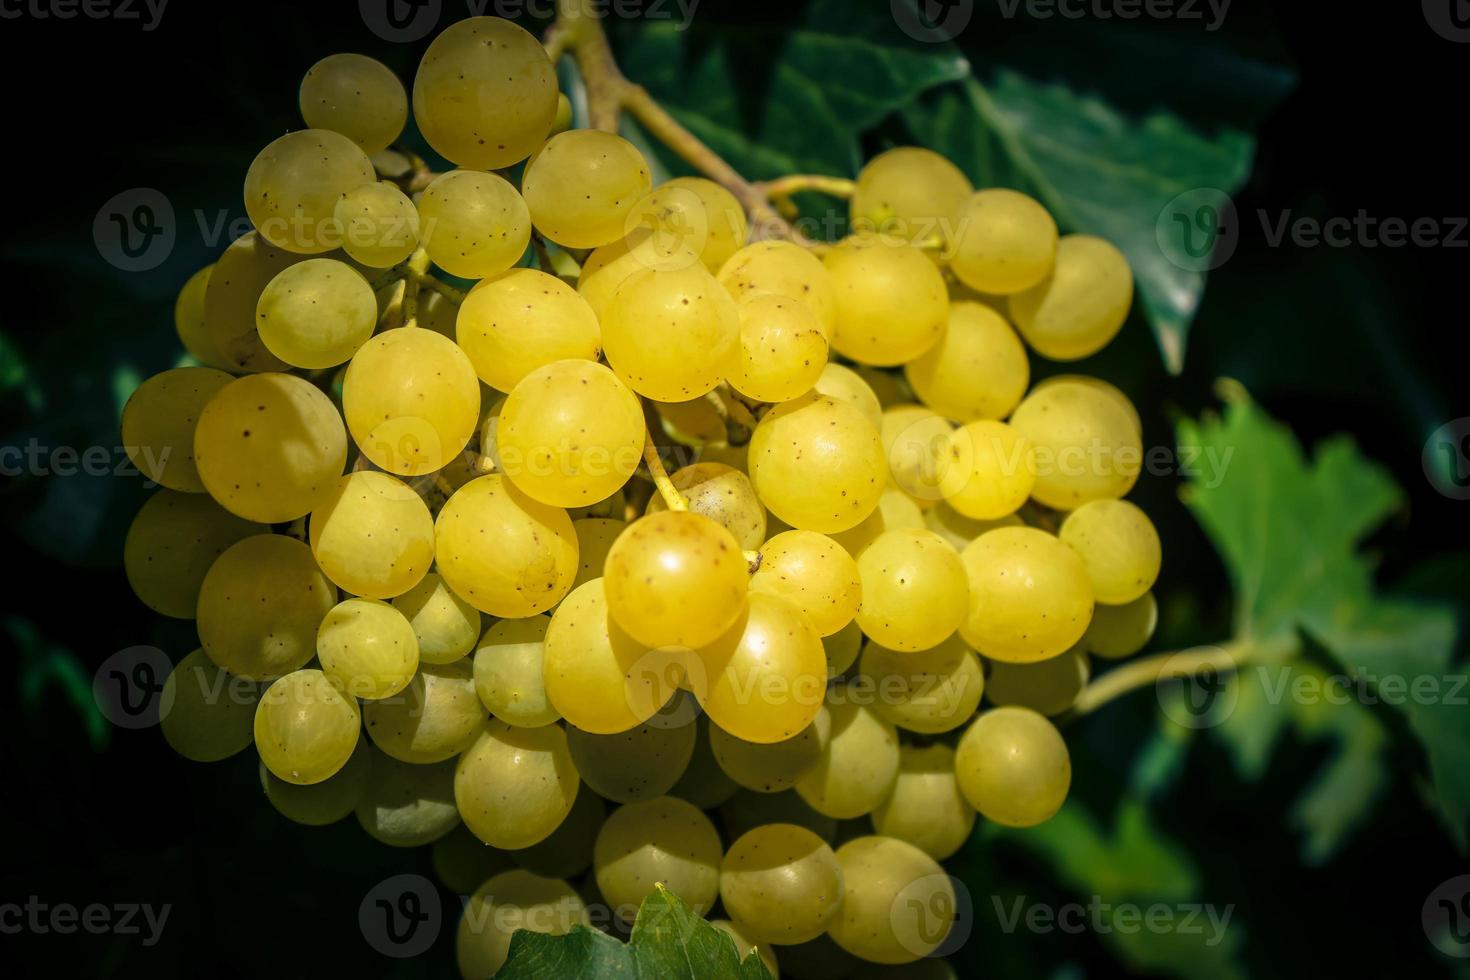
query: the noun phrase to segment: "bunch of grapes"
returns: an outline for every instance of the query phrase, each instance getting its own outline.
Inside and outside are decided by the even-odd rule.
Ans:
[[[1103,380],[1066,374],[1031,387],[1026,347],[1051,360],[1081,359],[1110,342],[1133,298],[1129,265],[1108,242],[1059,232],[1041,204],[1010,189],[975,190],[956,166],[926,149],[896,148],[870,161],[851,188],[851,235],[831,245],[757,239],[736,196],[712,180],[678,177],[655,188],[640,150],[611,132],[575,128],[545,48],[513,23],[481,16],[452,25],[429,46],[412,87],[412,113],[425,140],[460,169],[428,175],[393,148],[411,100],[387,67],[356,54],[316,64],[300,88],[305,128],[272,141],[248,167],[244,201],[255,227],[185,285],[175,309],[178,332],[196,362],[144,381],[124,410],[124,441],[159,485],[128,533],[125,570],[141,601],[165,616],[196,620],[200,645],[169,677],[163,735],[187,759],[219,761],[255,745],[264,795],[287,819],[318,826],[354,815],[371,837],[397,848],[430,845],[446,886],[472,895],[458,933],[465,977],[498,970],[515,927],[562,933],[604,906],[619,931],[659,881],[769,962],[912,962],[942,947],[946,934],[922,917],[956,899],[939,863],[963,846],[977,817],[1020,828],[1050,819],[1070,788],[1069,750],[1050,717],[1068,711],[1089,678],[1090,659],[1127,657],[1150,639],[1161,544],[1147,516],[1125,500],[1141,468],[1141,423],[1127,397]],[[463,294],[429,265],[475,284]]]

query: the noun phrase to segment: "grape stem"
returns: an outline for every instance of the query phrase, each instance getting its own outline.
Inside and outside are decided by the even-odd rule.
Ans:
[[[430,262],[427,252],[420,246],[407,261],[405,287],[401,303],[401,325],[405,327],[417,327],[417,318],[418,296],[424,280],[428,278],[427,272]]]
[[[806,191],[812,191],[845,200],[850,199],[855,192],[856,182],[850,179],[816,174],[793,174],[755,184],[770,201],[778,202],[790,199],[794,194]]]
[[[741,552],[748,563],[748,572],[753,575],[760,569],[763,559],[763,555],[757,550],[746,550]]]
[[[705,398],[723,422],[726,430],[727,443],[731,446],[742,446],[748,443],[757,422],[745,405],[737,400],[724,384],[706,394]]]
[[[673,484],[658,454],[651,429],[646,429],[646,438],[644,450],[644,459],[655,486],[670,511],[688,511],[688,502]]]

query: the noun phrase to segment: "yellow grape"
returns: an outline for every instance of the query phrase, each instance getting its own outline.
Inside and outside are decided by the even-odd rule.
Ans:
[[[696,724],[696,739],[689,764],[681,778],[669,791],[669,795],[686,800],[702,810],[708,810],[719,806],[731,798],[740,788],[716,762],[711,745],[711,734],[714,729],[707,717],[700,717]]]
[[[1071,779],[1070,757],[1064,740],[1053,724],[1034,710],[1020,707],[998,707],[982,713],[961,737],[956,751],[955,772],[962,792],[971,804],[990,821],[1010,827],[1031,827],[1051,819],[1066,799]]]
[[[809,393],[768,410],[756,428],[749,445],[749,475],[762,502],[779,518],[796,528],[830,534],[856,527],[877,508],[886,481],[886,463],[878,430],[858,409],[828,396]]]
[[[350,361],[343,384],[343,411],[348,428],[360,449],[378,467],[401,476],[418,476],[440,469],[464,449],[479,422],[480,401],[479,386],[472,364],[454,342],[437,333],[420,328],[406,327],[382,332],[363,345]]]
[[[1157,601],[1151,591],[1138,599],[1123,605],[1113,606],[1098,604],[1083,642],[1091,654],[1108,659],[1123,658],[1141,650],[1152,637],[1158,621]]]
[[[516,24],[498,17],[478,16],[455,22],[436,37],[423,56],[413,86],[413,116],[428,145],[460,167],[478,170],[506,168],[528,157],[546,137],[557,113],[558,93],[555,70],[540,41]]]
[[[827,363],[823,369],[820,378],[813,387],[819,393],[847,403],[861,412],[876,428],[881,429],[883,410],[877,395],[869,384],[853,369],[834,363]]]
[[[234,380],[228,373],[205,367],[181,367],[162,372],[143,381],[132,394],[123,408],[121,430],[125,451],[144,477],[170,489],[188,493],[199,493],[205,490],[195,462],[194,440],[197,423],[204,406],[220,391]]]
[[[815,726],[810,724],[791,737],[778,742],[762,743],[747,741],[730,734],[712,722],[709,736],[711,749],[715,763],[735,783],[743,788],[762,793],[774,793],[791,788],[820,761],[821,748]]]
[[[421,497],[400,480],[381,472],[364,470],[344,475],[333,494],[312,512],[309,524],[309,542],[320,567],[337,586],[354,595],[386,600],[409,591],[426,575],[434,557],[434,522]]]
[[[720,866],[722,853],[720,838],[709,818],[685,801],[666,796],[622,806],[610,815],[595,841],[594,866],[597,886],[614,912],[621,920],[631,923],[643,899],[653,892],[656,883],[661,883],[680,898],[698,915],[706,915],[718,896]]]
[[[904,375],[921,401],[939,414],[963,422],[985,419],[1002,419],[1010,414],[1025,394],[1031,374],[1025,348],[1013,328],[993,309],[976,302],[952,302],[945,331],[933,347],[904,366]]]
[[[257,330],[257,309],[259,300],[266,287],[280,272],[306,258],[274,246],[256,231],[250,231],[232,242],[215,264],[206,287],[204,301],[204,342],[220,367],[235,372],[249,373],[285,370],[287,366],[267,349]]]
[[[922,509],[927,510],[942,498],[939,479],[947,463],[942,451],[947,448],[954,427],[949,421],[926,407],[914,404],[896,404],[886,409],[881,418],[880,433],[887,458],[892,485],[914,500]]]
[[[1010,295],[1031,288],[1045,279],[1058,261],[1058,233],[1055,221],[1043,206],[1026,194],[1003,188],[989,188],[973,195],[957,212],[949,258],[951,269],[961,281],[975,290],[996,295]]]
[[[961,515],[976,520],[999,520],[1017,511],[1031,495],[1037,480],[1037,465],[1034,450],[1027,439],[1005,422],[982,420],[968,423],[953,431],[944,450],[939,486],[946,503]]]
[[[896,405],[913,402],[913,396],[902,379],[901,373],[894,370],[863,365],[856,365],[853,370],[867,384],[878,398],[881,407],[885,410]]]
[[[355,188],[376,182],[374,167],[364,151],[343,134],[324,129],[307,129],[283,135],[266,146],[251,163],[245,178],[245,208],[259,235],[278,248],[301,254],[321,254],[339,247],[341,235],[333,213],[339,198]]]
[[[557,107],[552,127],[547,137],[553,136],[571,129],[574,121],[572,107],[570,101],[564,93],[558,91],[557,100]]]
[[[420,243],[434,263],[452,275],[469,279],[477,279],[495,275],[514,267],[525,251],[530,239],[531,221],[525,202],[511,184],[497,174],[466,170],[456,170],[434,178],[417,202],[421,232]]]
[[[614,133],[593,129],[573,129],[550,138],[529,158],[522,176],[521,190],[536,228],[551,241],[568,248],[593,248],[614,242],[625,234],[625,224],[634,206],[652,187],[651,175],[646,161],[634,145]]]
[[[597,360],[600,353],[600,326],[591,306],[574,289],[556,277],[535,269],[515,268],[483,279],[468,293],[459,308],[455,335],[483,382],[507,394],[531,372],[550,363],[566,359]]]
[[[679,469],[669,476],[671,481],[686,499],[689,511],[709,518],[722,526],[732,534],[742,549],[755,550],[766,540],[767,515],[748,477],[737,469],[722,463],[702,462]],[[654,493],[645,510],[649,514],[665,511],[668,506],[660,494]]]
[[[1080,359],[1101,350],[1117,335],[1127,318],[1132,303],[1133,277],[1127,260],[1119,250],[1106,240],[1086,235],[1068,235],[1057,246],[1055,269],[1049,277],[1009,299],[1010,318],[1030,346],[1043,356],[1060,362]]]
[[[845,886],[841,909],[830,928],[830,936],[840,947],[864,960],[884,964],[902,964],[916,961],[935,951],[944,941],[958,915],[953,883],[934,859],[906,841],[880,836],[867,836],[848,841],[835,852]]]
[[[197,627],[202,646],[216,664],[236,676],[261,682],[295,671],[313,658],[318,627],[336,601],[336,590],[318,568],[307,545],[283,535],[261,534],[243,539],[226,550],[209,569],[199,590]]]
[[[631,274],[617,289],[602,318],[602,340],[608,364],[627,385],[640,394],[661,401],[680,401],[697,397],[714,389],[722,380],[739,344],[740,320],[736,304],[701,264],[675,270],[648,269]]]
[[[341,229],[343,249],[354,261],[373,269],[387,269],[407,260],[417,248],[420,240],[420,223],[418,211],[412,200],[393,184],[381,181],[355,188],[343,196],[334,207],[334,217]],[[427,318],[421,304],[428,296],[421,297],[420,320]]]
[[[1092,617],[1094,600],[1084,564],[1071,549],[1047,532],[1027,527],[1007,527],[988,531],[966,547],[961,557],[969,579],[970,599],[968,617],[960,628],[965,640],[988,659],[1027,664],[1059,655],[1081,639]]]
[[[551,834],[533,845],[507,852],[514,864],[536,874],[556,878],[568,878],[588,870],[592,864],[594,843],[598,832],[606,817],[607,805],[594,791],[579,791],[570,812]]]
[[[843,896],[842,872],[832,848],[814,832],[793,824],[775,823],[751,830],[734,841],[724,856],[720,874],[720,895],[726,911],[751,935],[762,941],[788,945],[809,941],[824,933],[838,914]]]
[[[953,163],[933,151],[918,147],[894,147],[869,160],[859,172],[849,206],[852,224],[858,231],[878,231],[913,242],[942,241],[950,232],[949,223],[973,192],[971,182]]]
[[[732,626],[746,609],[749,572],[740,547],[729,531],[711,519],[695,513],[669,511],[648,515],[630,524],[610,548],[605,567],[606,604],[613,619],[632,637],[651,648],[668,647],[698,648],[716,640]]]
[[[280,779],[262,762],[257,769],[264,795],[275,810],[292,822],[308,826],[325,826],[338,822],[353,813],[365,793],[371,770],[371,762],[374,751],[367,739],[360,739],[348,760],[335,774],[320,782],[308,785],[300,785]]]
[[[580,789],[580,781],[568,749],[566,734],[558,724],[532,728],[513,727],[497,719],[487,720],[475,741],[459,758],[454,779],[455,800],[465,823],[476,836],[493,846],[510,849],[525,848],[548,837],[567,816]]]
[[[661,796],[669,792],[686,770],[692,757],[696,734],[693,718],[675,719],[665,711],[648,722],[622,733],[612,734],[591,734],[574,727],[567,728],[568,745],[574,764],[589,788],[600,796],[615,803],[626,804]]]
[[[728,920],[711,920],[710,925],[730,937],[742,962],[752,955],[759,959],[773,980],[779,980],[779,968],[775,954],[769,943],[755,943],[743,934],[736,925]]]
[[[230,366],[221,353],[215,349],[205,317],[205,299],[214,265],[210,264],[197,271],[185,282],[176,299],[174,309],[174,323],[180,341],[189,355],[204,366],[221,368]]]
[[[314,258],[288,266],[273,278],[260,295],[256,316],[259,335],[271,353],[293,367],[320,369],[343,364],[372,334],[378,319],[377,301],[367,281],[354,268],[336,259]]]
[[[629,238],[635,230],[647,231],[661,253],[671,255],[686,249],[697,256],[711,272],[718,272],[725,261],[746,243],[748,225],[744,209],[732,193],[712,180],[699,177],[679,177],[664,182],[637,202],[626,218]]]
[[[376,60],[359,54],[343,53],[331,55],[317,62],[304,76],[299,95],[299,107],[306,124],[312,128],[334,131],[348,137],[370,156],[383,151],[399,136],[405,124],[408,110],[407,95],[401,82],[387,66]]]
[[[461,823],[454,796],[454,763],[450,761],[433,764],[417,764],[401,762],[374,748],[370,754],[369,771],[366,787],[355,809],[356,819],[365,832],[378,842],[394,847],[415,848],[430,844],[446,836]]]
[[[952,636],[935,647],[918,651],[899,651],[871,642],[864,649],[858,668],[877,693],[873,709],[897,727],[924,734],[937,734],[953,730],[969,720],[979,705],[986,683],[979,659],[958,636]]]
[[[891,793],[871,816],[877,834],[902,840],[917,847],[937,861],[942,861],[956,854],[970,836],[977,813],[960,791],[955,772],[955,752],[948,745],[936,744],[924,746],[905,745],[901,748],[899,772]]]
[[[686,269],[699,263],[698,256],[691,250],[675,241],[662,239],[645,229],[639,229],[623,238],[593,250],[582,265],[577,284],[578,293],[590,304],[600,322],[606,319],[608,309],[618,288],[635,273],[653,269],[665,271]]]
[[[323,670],[339,684],[342,690],[354,698],[378,699],[396,695],[410,684],[418,667],[417,641],[411,626],[401,612],[387,603],[375,599],[349,598],[331,609],[321,623],[317,634],[316,651]]]
[[[863,644],[863,638],[860,628],[855,619],[837,632],[823,638],[824,651],[828,662],[828,678],[836,678],[847,672],[857,660]]]
[[[591,580],[602,577],[607,555],[616,539],[628,527],[625,521],[608,518],[584,518],[572,522],[577,537],[579,554],[579,568],[571,589],[574,589]]]
[[[1010,425],[1034,446],[1039,471],[1032,496],[1042,504],[1060,510],[1072,510],[1091,500],[1123,497],[1134,485],[1142,466],[1141,432],[1119,400],[1104,390],[1083,382],[1061,382],[1039,387],[1022,402],[1010,419]]]
[[[291,672],[273,682],[259,702],[253,721],[254,740],[262,761],[274,775],[286,782],[301,785],[315,784],[329,778],[345,765],[357,744],[360,732],[360,716],[356,701],[343,693],[337,683],[320,670],[304,669]]]
[[[805,802],[820,813],[840,820],[860,817],[874,811],[890,792],[898,771],[899,741],[895,728],[871,707],[858,703],[863,697],[861,689],[840,682],[829,692],[825,708],[816,716],[815,725],[822,753],[817,765],[797,782],[796,789]]]
[[[948,318],[948,298],[943,278],[934,263],[920,250],[909,245],[886,242],[876,237],[848,237],[829,250],[823,260],[831,279],[836,303],[836,327],[831,339],[833,349],[859,363],[878,366],[895,366],[918,357],[936,343]]]
[[[1013,514],[994,521],[980,521],[961,515],[943,501],[924,512],[925,526],[937,533],[962,553],[967,546],[982,534],[999,527],[1020,527],[1025,526],[1020,517]]]
[[[268,532],[270,527],[250,522],[224,510],[207,495],[180,493],[164,489],[151,496],[133,519],[124,545],[124,568],[130,586],[144,604],[163,615],[180,619],[195,618],[200,588],[211,565],[228,548],[244,538]]]
[[[1131,502],[1120,500],[1095,500],[1082,505],[1064,520],[1058,536],[1083,559],[1097,602],[1122,605],[1140,598],[1152,587],[1158,576],[1162,559],[1159,535],[1147,515]]]
[[[808,250],[790,242],[775,240],[764,240],[744,246],[732,255],[720,268],[717,278],[737,300],[749,293],[769,292],[795,299],[807,305],[816,316],[828,340],[832,339],[836,325],[837,305],[831,276],[821,261]]]
[[[827,363],[828,343],[821,326],[809,307],[791,298],[771,293],[746,293],[739,299],[740,337],[738,352],[729,369],[729,384],[738,392],[755,401],[778,402],[796,398],[816,385]]]
[[[812,809],[794,789],[773,793],[761,793],[742,789],[729,798],[720,808],[720,818],[727,839],[735,839],[755,828],[773,823],[788,823],[804,827],[830,843],[836,836],[837,821]]]
[[[418,642],[421,662],[427,664],[445,664],[460,659],[473,650],[480,635],[481,613],[452,590],[437,572],[429,572],[412,588],[391,600],[392,604],[409,620]]]
[[[545,684],[546,634],[551,622],[550,618],[538,615],[519,619],[502,619],[486,630],[475,651],[473,667],[474,686],[483,705],[500,720],[517,727],[538,727],[556,722],[561,717],[549,700]]]
[[[923,529],[925,524],[923,511],[915,500],[896,488],[889,487],[882,492],[878,508],[874,511],[860,524],[850,530],[832,535],[833,539],[856,558],[877,538],[888,531],[903,529]]]
[[[1142,422],[1138,411],[1126,394],[1114,385],[1101,379],[1085,375],[1069,374],[1058,374],[1037,382],[1031,391],[1033,395],[1049,386],[1061,384],[1080,384],[1105,394],[1127,414],[1132,424],[1133,429],[1142,435]]]
[[[540,503],[526,496],[498,473],[476,478],[458,490],[441,509],[435,524],[436,558],[439,572],[454,591],[482,612],[509,618],[527,617],[548,610],[567,594],[577,571],[577,543],[571,520],[564,510]]]
[[[843,548],[830,538],[815,532],[792,530],[776,535],[760,547],[761,564],[749,583],[751,590],[779,596],[790,602],[806,615],[818,634],[824,637],[836,633],[853,620],[862,601],[862,587],[856,562]]]
[[[557,936],[568,934],[574,925],[586,925],[590,921],[585,904],[572,887],[562,880],[542,877],[520,869],[503,872],[488,880],[466,901],[456,934],[456,955],[459,972],[465,980],[481,980],[500,971],[506,960],[513,934],[518,930]]]
[[[416,764],[438,763],[457,756],[475,739],[486,716],[486,710],[478,698],[470,663],[462,658],[454,663],[439,665],[423,664],[400,694],[384,699],[367,701],[362,710],[367,730],[374,743],[388,755],[402,762]]]
[[[957,629],[967,613],[968,589],[964,566],[955,550],[937,534],[924,529],[903,528],[886,531],[863,549],[857,559],[863,597],[856,618],[865,635],[895,650],[910,651],[927,650],[940,644]]]
[[[559,360],[534,369],[513,388],[501,412],[497,433],[500,469],[520,490],[541,503],[562,507],[585,506],[607,498],[625,484],[641,461],[646,432],[641,402],[609,369],[591,360]]]
[[[1058,715],[1070,709],[1089,680],[1091,666],[1083,642],[1055,657],[1046,660],[1022,664],[992,661],[986,687],[986,697],[993,705],[1025,707],[1048,716]]]
[[[161,707],[160,728],[171,748],[183,757],[195,762],[215,762],[231,757],[252,743],[255,710],[262,692],[256,683],[231,677],[211,661],[203,650],[199,648],[177,663],[165,681],[160,700]]]

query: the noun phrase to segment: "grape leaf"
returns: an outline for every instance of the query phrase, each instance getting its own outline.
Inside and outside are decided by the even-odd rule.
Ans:
[[[682,900],[660,884],[640,907],[628,944],[586,926],[577,926],[566,936],[553,936],[522,930],[514,933],[505,966],[496,974],[497,980],[770,980],[770,975],[756,953],[748,953],[742,960],[731,938],[694,913]]]

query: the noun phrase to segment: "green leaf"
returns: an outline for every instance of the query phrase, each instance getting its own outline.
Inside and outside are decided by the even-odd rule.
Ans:
[[[521,930],[513,935],[506,964],[496,976],[498,980],[770,980],[770,976],[756,953],[749,953],[742,961],[732,939],[696,914],[674,894],[659,884],[640,907],[628,944],[593,929],[580,925],[564,936],[553,936]]]

